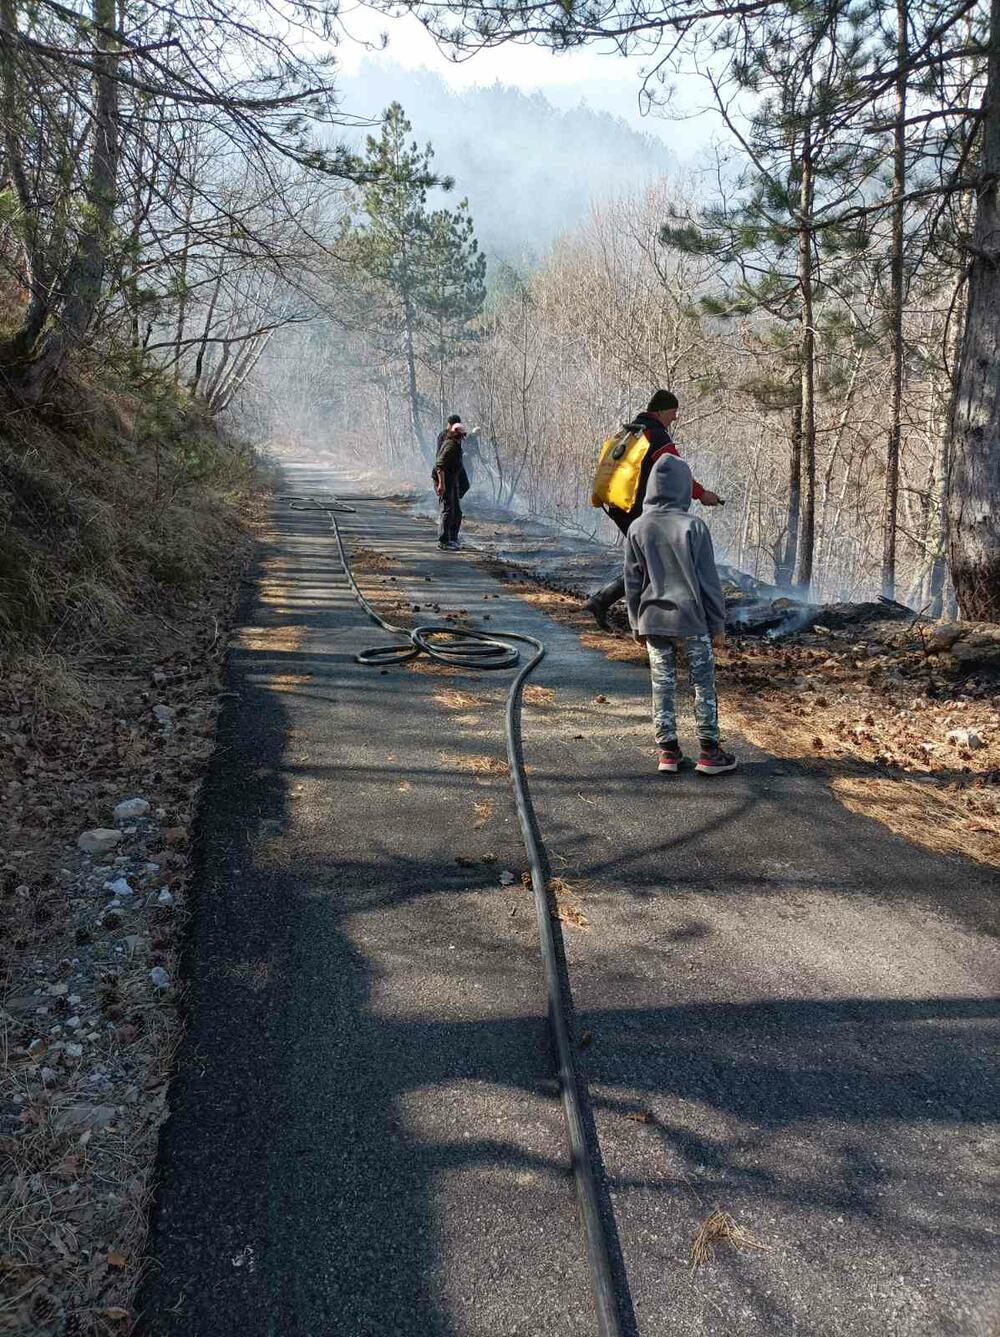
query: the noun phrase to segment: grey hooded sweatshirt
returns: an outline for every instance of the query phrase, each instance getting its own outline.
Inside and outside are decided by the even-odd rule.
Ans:
[[[631,628],[642,635],[678,638],[723,633],[725,625],[725,603],[715,562],[711,534],[703,520],[688,513],[692,495],[692,475],[685,461],[666,453],[656,461],[648,481],[642,513],[629,528],[625,544],[624,574],[626,598]]]

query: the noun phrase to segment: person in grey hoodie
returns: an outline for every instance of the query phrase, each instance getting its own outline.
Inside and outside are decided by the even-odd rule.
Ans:
[[[703,520],[688,513],[692,498],[692,475],[686,463],[667,453],[657,460],[650,474],[641,515],[632,524],[626,536],[624,566],[625,594],[633,636],[646,647],[651,671],[654,729],[660,752],[658,770],[676,773],[683,762],[676,721],[676,665],[678,645],[685,648],[694,695],[700,750],[696,771],[713,775],[736,769],[736,759],[720,747],[713,647],[725,644],[725,607],[709,529]]]

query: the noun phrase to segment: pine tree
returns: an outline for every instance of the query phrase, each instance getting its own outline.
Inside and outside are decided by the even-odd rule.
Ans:
[[[400,105],[394,102],[386,112],[379,138],[368,137],[365,165],[371,181],[362,194],[363,219],[348,229],[344,247],[355,268],[375,284],[386,302],[380,316],[383,340],[397,345],[404,375],[413,437],[425,458],[432,463],[434,451],[424,425],[418,370],[421,362],[435,371],[439,399],[443,400],[449,366],[466,340],[485,299],[485,259],[479,252],[466,200],[455,211],[427,209],[427,190],[435,184],[450,188],[450,180],[437,181],[432,174],[433,149],[408,140],[413,130]]]
[[[427,220],[424,260],[425,277],[419,296],[419,305],[426,318],[428,333],[428,349],[437,383],[439,416],[443,420],[448,413],[450,374],[476,337],[474,323],[482,310],[485,299],[486,257],[480,253],[467,200],[461,200],[455,212],[436,210]]]
[[[808,589],[812,578],[815,533],[817,393],[822,379],[817,357],[822,337],[828,342],[843,325],[838,313],[853,284],[849,266],[869,245],[867,234],[851,226],[849,218],[878,164],[878,153],[845,128],[841,110],[850,101],[865,64],[862,11],[848,2],[838,4],[809,3],[766,17],[745,40],[731,68],[732,87],[715,86],[721,111],[745,147],[749,164],[737,181],[734,200],[704,211],[695,221],[675,218],[662,229],[664,243],[718,259],[724,291],[701,301],[706,313],[723,318],[746,317],[744,331],[757,352],[760,370],[743,384],[764,411],[783,413],[788,444],[787,522],[781,551],[776,555],[776,580]],[[745,130],[737,123],[729,104],[732,95],[757,99]],[[734,44],[734,32],[724,32],[719,45]]]

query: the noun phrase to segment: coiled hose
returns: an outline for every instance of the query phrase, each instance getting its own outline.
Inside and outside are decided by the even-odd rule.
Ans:
[[[346,577],[357,601],[375,624],[406,643],[369,649],[356,654],[357,663],[382,667],[404,663],[422,654],[439,663],[474,671],[513,669],[522,658],[516,642],[531,647],[532,654],[522,665],[510,685],[505,712],[506,746],[516,809],[530,870],[547,991],[549,1020],[557,1057],[567,1135],[601,1337],[623,1337],[623,1328],[608,1240],[589,1148],[581,1089],[571,1041],[542,854],[524,768],[521,734],[521,702],[524,683],[546,654],[544,643],[528,634],[500,631],[487,634],[432,623],[412,629],[400,627],[383,618],[365,597],[355,580],[336,516],[356,513],[356,508],[330,495],[282,495],[292,509],[327,513]]]

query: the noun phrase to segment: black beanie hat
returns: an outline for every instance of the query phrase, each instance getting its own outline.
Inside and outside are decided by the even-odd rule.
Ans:
[[[461,422],[461,416],[456,414],[448,416],[447,423],[448,426],[453,426]]]
[[[673,393],[664,389],[657,389],[651,398],[645,412],[652,413],[679,409],[679,401]]]

